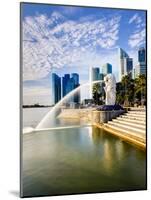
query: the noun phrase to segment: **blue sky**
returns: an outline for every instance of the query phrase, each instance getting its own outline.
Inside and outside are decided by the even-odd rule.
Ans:
[[[52,71],[55,72],[61,76],[66,73],[78,72],[80,76],[80,82],[83,83],[88,81],[88,71],[89,67],[100,67],[107,62],[111,63],[113,67],[113,72],[117,78],[118,76],[118,60],[117,49],[120,47],[127,51],[132,58],[134,58],[134,66],[137,62],[137,51],[140,46],[144,46],[146,38],[145,31],[146,31],[145,27],[146,21],[145,11],[115,9],[93,8],[84,7],[62,6],[58,6],[39,4],[22,4],[23,50],[23,75],[24,81],[23,85],[24,93],[24,103],[27,104],[40,102],[38,103],[48,104],[50,100],[50,75]]]

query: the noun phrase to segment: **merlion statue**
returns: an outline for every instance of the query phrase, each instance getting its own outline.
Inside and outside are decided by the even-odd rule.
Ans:
[[[115,105],[116,97],[116,80],[114,75],[112,74],[108,74],[104,77],[105,85],[104,89],[106,94],[105,104],[108,105]]]

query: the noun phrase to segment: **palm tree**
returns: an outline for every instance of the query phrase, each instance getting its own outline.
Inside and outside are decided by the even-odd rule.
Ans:
[[[116,88],[117,92],[116,103],[126,106],[132,106],[134,103],[134,81],[131,77],[131,74],[129,74],[124,76],[123,75],[122,81],[118,83],[117,82],[117,86]]]
[[[100,105],[101,101],[100,103],[101,91],[101,85],[99,83],[95,83],[94,85],[93,83],[93,90],[92,88],[93,97],[95,104]]]
[[[123,86],[121,82],[117,82],[119,83],[116,83],[116,103],[122,105],[124,104],[124,93]]]
[[[126,75],[122,78],[122,82],[121,82],[123,87],[124,103],[125,106],[129,106],[130,102],[130,98],[129,97],[131,92],[132,94],[131,87],[131,77],[129,73],[128,75]]]
[[[135,80],[135,98],[138,100],[139,104],[144,104],[144,101],[146,101],[146,79],[145,75],[141,74],[143,75],[139,75]]]
[[[146,79],[145,75],[140,75],[134,80],[132,79],[130,75],[127,75],[123,77],[121,82],[117,83],[116,88],[117,93],[116,98],[116,102],[119,104],[127,106],[133,106],[134,104],[135,103],[140,104],[144,104],[146,101]]]

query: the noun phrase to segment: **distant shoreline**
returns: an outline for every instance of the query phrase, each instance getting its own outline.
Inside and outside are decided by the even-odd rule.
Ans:
[[[22,108],[40,108],[49,107],[53,107],[53,105],[23,105]]]

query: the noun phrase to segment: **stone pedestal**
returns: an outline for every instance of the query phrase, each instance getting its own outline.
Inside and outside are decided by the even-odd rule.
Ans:
[[[110,111],[93,111],[92,114],[92,123],[106,123],[111,120],[117,117],[121,114],[125,112],[124,110],[114,110]]]

